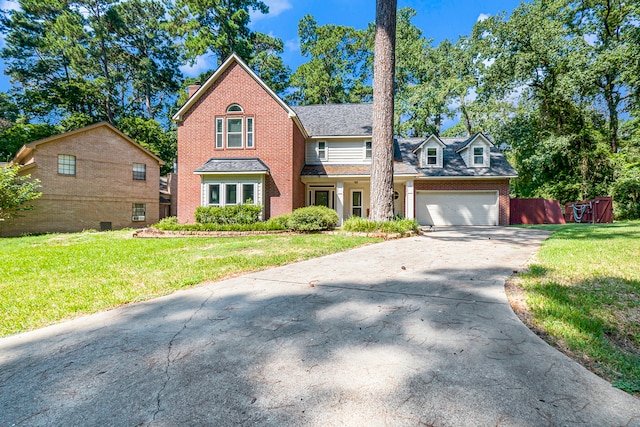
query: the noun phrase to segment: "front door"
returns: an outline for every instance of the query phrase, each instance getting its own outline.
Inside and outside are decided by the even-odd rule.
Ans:
[[[320,205],[324,206],[329,207],[329,191],[323,190],[320,191],[316,190],[315,193],[315,205]]]

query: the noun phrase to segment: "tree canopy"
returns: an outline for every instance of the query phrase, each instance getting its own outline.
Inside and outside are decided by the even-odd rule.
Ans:
[[[463,137],[479,132],[489,135],[506,154],[520,175],[512,181],[512,196],[556,198],[563,202],[612,193],[625,216],[634,216],[640,155],[640,2],[621,0],[530,0],[513,9],[476,23],[466,36],[434,43],[426,28],[418,28],[414,22],[418,12],[410,8],[398,9],[396,20],[395,103],[394,132],[402,136],[425,136],[429,134]],[[251,12],[269,13],[265,0],[178,0],[169,3],[156,0],[18,0],[20,9],[0,12],[0,28],[6,39],[0,53],[13,86],[7,94],[0,93],[0,161],[11,158],[24,142],[107,119],[165,160],[167,172],[175,160],[176,132],[168,117],[186,98],[186,85],[205,80],[213,70],[185,80],[180,68],[205,58],[214,58],[218,65],[234,51],[276,92],[292,104],[372,102],[373,57],[375,24],[359,29],[343,25],[321,24],[311,15],[303,16],[298,25],[300,52],[306,61],[293,72],[283,63],[284,41],[251,29]]]

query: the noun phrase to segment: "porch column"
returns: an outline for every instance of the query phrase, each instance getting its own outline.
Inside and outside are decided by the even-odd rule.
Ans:
[[[414,199],[415,201],[414,194],[414,181],[406,181],[405,200],[405,218],[410,219],[414,219]]]
[[[338,219],[338,224],[340,227],[343,223],[344,217],[344,182],[336,182],[336,203],[335,210],[337,211],[339,220]]]

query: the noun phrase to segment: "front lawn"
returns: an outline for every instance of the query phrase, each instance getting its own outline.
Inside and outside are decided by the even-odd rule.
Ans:
[[[539,226],[555,232],[543,245],[534,264],[524,273],[510,283],[509,294],[512,305],[521,318],[546,339],[585,366],[611,382],[616,386],[633,394],[640,395],[640,221],[601,225],[574,224],[561,226]]]
[[[322,234],[298,235],[293,234],[249,236],[234,238],[184,238],[138,239],[131,238],[132,231],[66,234],[0,239],[0,336],[38,328],[57,321],[167,294],[177,290],[209,280],[215,280],[241,273],[293,262],[349,249],[364,244],[380,241],[372,238]]]

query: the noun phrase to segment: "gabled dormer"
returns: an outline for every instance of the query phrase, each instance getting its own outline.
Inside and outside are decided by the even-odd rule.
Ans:
[[[438,137],[432,134],[419,145],[413,152],[417,156],[418,162],[420,168],[443,168],[443,151],[446,146]]]
[[[482,133],[478,133],[470,138],[456,151],[462,158],[468,168],[490,168],[490,151],[493,145]]]

